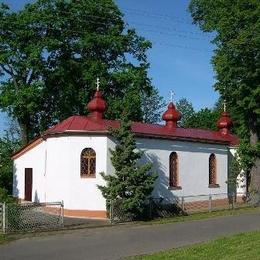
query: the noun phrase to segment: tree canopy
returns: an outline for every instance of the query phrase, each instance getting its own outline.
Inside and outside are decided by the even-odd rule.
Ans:
[[[194,21],[205,32],[214,32],[214,37],[213,42],[216,47],[212,61],[213,66],[216,73],[216,80],[215,88],[227,102],[229,108],[235,121],[239,126],[239,134],[241,138],[240,153],[240,157],[243,167],[248,170],[252,168],[251,172],[253,179],[253,189],[260,191],[260,164],[259,160],[260,154],[260,146],[259,142],[260,132],[260,52],[260,2],[257,0],[237,0],[233,1],[211,0],[191,0],[189,8]]]
[[[181,112],[182,116],[180,123],[179,121],[179,125],[180,127],[189,128],[196,128],[207,129],[216,131],[217,130],[217,126],[216,125],[221,113],[222,109],[222,100],[220,99],[218,100],[213,108],[202,108],[198,111],[195,111],[193,107],[192,103],[185,98],[181,98],[176,104],[177,109]]]
[[[123,20],[123,15],[112,0],[73,0],[69,1],[55,0],[39,0],[27,5],[20,11],[12,12],[7,5],[1,3],[0,8],[0,109],[7,111],[10,116],[18,121],[21,131],[23,142],[27,142],[51,125],[73,114],[85,114],[85,103],[90,99],[94,91],[96,76],[101,78],[102,90],[106,93],[105,97],[109,103],[108,110],[105,115],[110,118],[119,118],[125,106],[130,110],[131,120],[142,120],[143,115],[142,108],[142,95],[151,93],[152,87],[147,72],[149,65],[147,61],[146,51],[151,47],[151,43],[136,34],[135,30],[127,27]]]
[[[194,116],[195,112],[194,108],[193,107],[192,103],[185,98],[182,98],[176,102],[176,107],[178,111],[182,114],[181,120],[178,123],[179,126],[182,127],[187,127],[189,123],[189,120]]]

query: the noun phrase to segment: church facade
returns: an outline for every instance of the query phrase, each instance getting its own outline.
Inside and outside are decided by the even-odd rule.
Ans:
[[[88,103],[87,107],[90,112],[89,116],[72,116],[49,129],[45,133],[17,152],[13,156],[14,165],[13,178],[13,195],[23,200],[37,202],[43,202],[64,201],[64,214],[70,216],[106,218],[106,202],[96,185],[105,185],[100,173],[113,174],[114,169],[111,163],[109,150],[115,148],[115,143],[109,132],[109,128],[118,128],[121,122],[114,120],[107,120],[102,117],[107,107],[101,92],[97,90],[92,100]],[[165,122],[165,125],[132,122],[132,130],[135,135],[138,149],[144,151],[142,162],[152,162],[153,169],[159,176],[156,181],[152,197],[157,198],[162,198],[165,202],[170,203],[182,196],[209,194],[223,194],[223,198],[227,196],[228,188],[228,167],[230,158],[235,152],[238,142],[238,138],[230,133],[232,122],[227,112],[223,112],[217,124],[219,131],[214,131],[198,129],[186,129],[177,127],[177,122],[181,116],[171,101],[162,117]],[[240,184],[239,192],[245,192],[245,188]]]

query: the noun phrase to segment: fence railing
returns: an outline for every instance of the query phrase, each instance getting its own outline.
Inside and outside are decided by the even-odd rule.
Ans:
[[[144,219],[150,219],[179,216],[186,215],[196,213],[209,212],[223,210],[228,210],[245,207],[252,206],[252,201],[249,194],[235,193],[222,193],[220,194],[208,194],[184,196],[176,197],[170,200],[162,198],[152,198],[147,201],[144,208],[141,218]],[[120,200],[114,200],[109,202],[109,218],[111,223],[131,221],[135,218],[130,214],[126,213],[123,209]]]
[[[233,209],[248,206],[249,204],[248,196],[245,194],[233,193],[235,194],[220,193],[222,194],[196,195],[198,196],[185,196],[181,197],[182,201],[182,210],[187,213],[192,214],[190,213],[203,212],[208,212],[226,209]]]
[[[61,202],[49,202],[47,203],[24,203],[20,204],[14,203],[6,203],[0,204],[0,209],[2,216],[2,223],[1,228],[3,233],[22,232],[56,229],[62,227],[64,223],[63,220],[64,216],[63,203]]]

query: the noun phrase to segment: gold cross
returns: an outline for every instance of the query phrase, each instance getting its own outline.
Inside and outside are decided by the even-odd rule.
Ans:
[[[173,101],[175,95],[175,92],[171,90],[170,93],[170,102],[174,102]]]

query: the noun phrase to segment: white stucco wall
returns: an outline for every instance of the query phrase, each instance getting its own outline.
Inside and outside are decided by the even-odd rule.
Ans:
[[[46,181],[44,177],[45,173],[45,156],[47,145],[45,141],[42,142],[18,158],[14,160],[13,169],[13,195],[21,199],[25,199],[25,168],[33,168],[33,175],[32,196],[32,200],[37,202],[38,201],[45,201],[45,181]]]
[[[105,201],[101,193],[97,188],[97,184],[101,185],[105,184],[99,172],[106,172],[107,162],[107,138],[100,136],[65,136],[61,137],[49,138],[45,141],[15,160],[14,161],[14,179],[18,179],[14,181],[14,194],[20,198],[24,199],[24,167],[33,168],[33,202],[36,193],[38,197],[38,201],[43,202],[64,201],[64,208],[79,210],[105,210],[106,206]],[[96,154],[96,178],[81,178],[80,173],[80,157],[81,151],[85,148],[91,148],[95,150]]]
[[[64,201],[65,208],[77,210],[106,210],[106,205],[105,200],[96,185],[105,185],[100,173],[113,174],[114,170],[110,160],[110,156],[109,148],[113,149],[115,145],[113,140],[104,136],[95,135],[91,136],[74,135],[72,136],[64,136],[49,138],[26,153],[14,161],[14,194],[21,198],[24,198],[24,168],[33,168],[33,200],[37,200],[42,202],[49,201]],[[181,196],[217,194],[227,193],[228,163],[228,147],[224,145],[198,143],[181,141],[147,138],[137,138],[137,147],[144,151],[143,162],[148,161],[153,162],[153,170],[159,174],[153,194],[155,198],[163,197],[167,200],[171,200]],[[80,173],[80,157],[81,151],[85,148],[91,148],[95,150],[96,154],[96,178],[81,178]],[[168,189],[169,183],[169,157],[172,151],[178,153],[179,171],[179,184],[182,190],[172,190]],[[217,165],[217,178],[218,188],[209,188],[209,157],[212,152],[216,155]]]
[[[105,185],[104,181],[100,173],[105,172],[106,174],[107,160],[107,137],[101,136],[92,136],[88,137],[78,136],[68,137],[68,144],[69,148],[68,153],[70,160],[68,160],[69,164],[68,168],[69,174],[69,189],[70,197],[68,205],[68,208],[73,209],[100,210],[106,210],[106,203],[100,191],[97,187],[97,185]],[[95,150],[96,154],[96,178],[80,178],[80,154],[84,148],[91,148]]]
[[[155,188],[152,196],[156,198],[162,197],[171,201],[177,197],[184,196],[191,196],[227,193],[227,189],[228,157],[228,150],[226,145],[208,144],[170,140],[146,138],[137,138],[137,147],[145,152],[142,160],[143,162],[148,161],[153,163],[153,171],[157,172],[159,176],[156,182]],[[172,152],[176,152],[178,155],[179,169],[179,184],[182,189],[180,190],[172,190],[168,189],[169,183],[169,157]],[[217,165],[217,182],[220,186],[217,188],[209,188],[209,157],[212,152],[216,155]],[[108,143],[109,148],[115,147],[111,139]],[[108,172],[112,172],[113,168],[108,168]],[[227,197],[224,194],[223,197]]]

